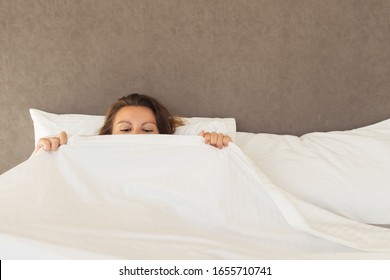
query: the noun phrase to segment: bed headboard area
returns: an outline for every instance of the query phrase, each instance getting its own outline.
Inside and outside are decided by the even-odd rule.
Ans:
[[[2,130],[0,137],[0,174],[28,158],[34,147],[33,127],[28,108],[34,108],[55,113],[104,114],[107,107],[118,98],[134,92],[150,95],[157,98],[174,114],[191,117],[235,117],[238,131],[301,135],[308,132],[352,129],[390,118],[390,2],[386,0],[365,1],[351,0],[306,1],[262,0],[115,0],[27,1],[1,0],[0,5],[0,123]]]

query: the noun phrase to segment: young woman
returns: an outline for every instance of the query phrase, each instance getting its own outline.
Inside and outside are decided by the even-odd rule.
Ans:
[[[134,93],[119,99],[108,108],[103,126],[99,131],[99,135],[124,134],[174,134],[176,127],[184,124],[180,118],[172,115],[165,107],[154,98],[144,95]],[[63,131],[55,137],[47,138],[43,138],[38,141],[33,154],[42,149],[46,151],[54,151],[58,150],[59,146],[63,145],[67,143],[67,134]],[[226,147],[231,140],[230,137],[221,133],[211,132],[206,132],[202,131],[199,135],[204,137],[206,143],[218,148]]]

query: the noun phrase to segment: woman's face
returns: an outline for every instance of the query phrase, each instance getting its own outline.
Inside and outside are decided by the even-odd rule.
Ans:
[[[159,134],[155,115],[153,111],[147,107],[139,106],[127,106],[120,109],[116,115],[113,125],[113,129],[112,134]]]

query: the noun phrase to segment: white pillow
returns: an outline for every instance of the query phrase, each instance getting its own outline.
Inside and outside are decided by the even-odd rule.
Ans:
[[[41,138],[56,135],[62,131],[66,131],[70,135],[81,135],[86,136],[97,135],[101,126],[103,125],[105,116],[88,115],[76,114],[56,114],[50,113],[35,109],[30,109],[30,114],[33,121],[35,140],[35,144]]]
[[[353,130],[347,131],[320,133],[310,133],[299,137],[286,135],[237,133],[237,144],[274,183],[283,189],[306,201],[338,214],[361,222],[373,224],[390,224],[390,119],[377,124]]]
[[[41,138],[56,135],[61,131],[65,131],[70,135],[79,135],[88,136],[97,135],[99,130],[104,122],[104,116],[76,114],[54,114],[35,109],[29,109],[34,126],[35,144]],[[175,134],[180,135],[198,135],[201,130],[208,131],[213,131],[228,134],[235,142],[236,132],[236,123],[234,118],[183,118],[185,122],[185,125],[177,128]]]

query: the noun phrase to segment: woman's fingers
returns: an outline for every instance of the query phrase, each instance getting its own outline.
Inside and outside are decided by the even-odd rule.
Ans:
[[[63,145],[67,143],[67,136],[66,132],[62,131],[55,137],[45,138],[41,138],[38,142],[34,151],[34,153],[38,151],[40,149],[42,149],[46,151],[57,151],[61,145]]]
[[[67,143],[67,133],[65,131],[61,131],[58,135],[57,137],[59,138],[59,145],[62,145]]]
[[[213,146],[219,148],[227,147],[229,142],[231,142],[231,138],[228,136],[222,133],[210,132],[205,132],[202,130],[199,134],[199,135],[204,137],[205,141],[205,143]]]
[[[223,146],[226,147],[228,146],[229,142],[232,142],[232,140],[230,136],[224,135],[223,140]]]
[[[41,148],[46,151],[50,151],[51,149],[51,143],[49,139],[47,138],[42,138],[38,141],[37,146],[37,148]]]
[[[210,144],[210,140],[211,136],[209,132],[204,132],[203,130],[197,135],[204,137],[205,141],[206,144]]]
[[[50,146],[50,151],[57,151],[60,145],[60,138],[58,137],[52,137],[54,138],[49,138],[50,143],[51,147]]]
[[[223,140],[224,134],[220,133],[216,133],[214,145],[212,145],[220,149],[223,148]]]

